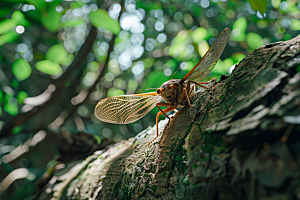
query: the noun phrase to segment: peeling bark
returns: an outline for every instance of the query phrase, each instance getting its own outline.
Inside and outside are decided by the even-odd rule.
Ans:
[[[288,41],[275,43],[257,49],[239,63],[228,78],[209,91],[200,92],[193,102],[194,107],[184,107],[170,119],[170,123],[167,119],[160,121],[159,127],[163,132],[150,146],[146,145],[156,136],[155,126],[145,130],[132,139],[110,146],[106,150],[96,152],[85,160],[76,164],[69,163],[66,168],[56,172],[37,199],[178,199],[293,199],[300,198],[299,166],[300,156],[300,89],[300,76],[299,72],[300,54],[300,35]]]

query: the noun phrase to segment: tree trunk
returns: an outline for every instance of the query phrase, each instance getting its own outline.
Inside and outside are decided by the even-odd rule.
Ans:
[[[103,151],[96,152],[85,160],[67,164],[66,168],[56,171],[51,179],[44,187],[43,191],[38,195],[37,199],[148,199],[284,199],[300,199],[299,166],[300,162],[300,77],[299,73],[300,53],[300,35],[293,39],[268,45],[255,50],[238,64],[230,76],[219,85],[208,91],[200,92],[193,102],[194,107],[187,106],[183,108],[170,119],[160,121],[159,126],[162,133],[151,145],[146,145],[157,135],[155,126],[146,129],[134,138],[113,145]]]

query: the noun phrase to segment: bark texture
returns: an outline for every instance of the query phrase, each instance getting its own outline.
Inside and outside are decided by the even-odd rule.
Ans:
[[[255,50],[238,64],[231,75],[218,86],[208,91],[200,92],[193,102],[194,107],[185,107],[173,116],[168,123],[168,119],[160,121],[159,126],[163,133],[150,146],[146,144],[154,138],[156,133],[155,126],[143,131],[135,138],[110,146],[105,150],[96,152],[85,160],[66,164],[66,168],[56,171],[50,181],[45,185],[43,190],[36,199],[166,199],[263,199],[300,199],[300,135],[300,76],[299,72],[300,54],[300,35],[293,39],[268,45]]]

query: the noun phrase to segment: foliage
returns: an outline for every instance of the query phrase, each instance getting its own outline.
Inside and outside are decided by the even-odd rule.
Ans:
[[[300,8],[298,0],[247,0],[216,0],[172,1],[128,0],[120,2],[108,1],[102,5],[103,1],[89,0],[67,1],[19,0],[17,1],[2,1],[0,11],[0,116],[1,139],[0,143],[1,157],[13,151],[19,144],[23,144],[35,134],[44,129],[48,133],[60,133],[63,127],[72,133],[82,131],[100,138],[112,138],[116,141],[134,136],[134,134],[155,123],[156,109],[142,119],[132,124],[122,126],[103,123],[96,119],[93,114],[94,107],[98,100],[107,96],[146,92],[147,88],[157,88],[166,81],[179,69],[173,78],[181,79],[198,62],[221,31],[228,26],[232,29],[231,37],[220,61],[206,80],[231,72],[235,64],[258,47],[281,40],[287,40],[300,33]],[[48,161],[45,156],[44,165],[37,166],[26,158],[24,162],[13,165],[9,163],[1,164],[1,179],[14,169],[21,167],[37,169],[29,173],[37,178],[41,175],[40,170],[44,170]],[[94,25],[97,29],[97,36],[89,35]],[[105,68],[107,55],[110,60]],[[2,139],[12,135],[16,134],[8,139]],[[36,178],[24,180],[32,181]]]

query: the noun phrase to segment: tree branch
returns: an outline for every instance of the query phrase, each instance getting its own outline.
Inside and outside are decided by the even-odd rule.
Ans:
[[[40,199],[49,199],[55,196],[57,190],[61,195],[61,199],[80,199],[84,198],[95,199],[150,199],[154,198],[171,199],[251,199],[279,197],[283,200],[293,196],[299,185],[293,183],[299,179],[300,166],[297,160],[300,156],[299,146],[300,142],[299,132],[300,128],[299,122],[300,76],[296,69],[300,63],[300,35],[294,39],[258,48],[238,64],[228,79],[209,91],[200,92],[193,102],[194,107],[183,107],[168,123],[168,119],[159,122],[159,129],[164,131],[148,148],[147,143],[155,137],[156,131],[155,126],[145,130],[132,139],[118,143],[101,152],[97,152],[82,164],[76,175],[69,176],[57,171],[58,181],[50,181],[45,188],[52,188],[52,193],[43,192]],[[286,73],[287,68],[292,74]]]

